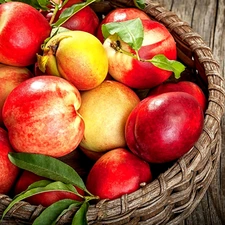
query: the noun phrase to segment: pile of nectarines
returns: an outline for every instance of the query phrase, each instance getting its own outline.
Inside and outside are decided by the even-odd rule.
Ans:
[[[32,183],[42,178],[25,170],[23,171],[10,162],[7,156],[8,152],[16,152],[41,154],[60,159],[76,151],[80,151],[92,165],[85,178],[88,190],[101,198],[114,199],[124,194],[133,192],[153,179],[151,165],[173,162],[189,151],[200,137],[203,127],[205,110],[207,106],[206,97],[199,85],[189,80],[170,79],[174,73],[169,69],[164,69],[148,60],[157,55],[162,55],[172,62],[177,60],[176,42],[165,26],[158,22],[151,20],[149,16],[137,8],[131,8],[115,9],[103,17],[97,15],[89,5],[83,5],[78,12],[63,20],[68,8],[84,2],[77,0],[70,0],[61,8],[63,1],[53,3],[47,7],[47,11],[36,9],[30,5],[16,1],[0,4],[0,18],[1,22],[0,31],[0,139],[0,193],[13,195],[22,192]],[[126,21],[134,21],[139,18],[142,27],[142,43],[138,50],[133,49],[123,38],[116,33],[105,36],[102,31],[102,26],[121,24]],[[60,199],[66,198],[77,199],[73,194],[54,191],[55,195],[47,193],[26,199],[33,204],[41,204],[47,206]],[[125,36],[131,32],[128,27],[124,26]],[[140,96],[139,91],[144,91],[144,95]],[[55,11],[56,4],[59,10]]]

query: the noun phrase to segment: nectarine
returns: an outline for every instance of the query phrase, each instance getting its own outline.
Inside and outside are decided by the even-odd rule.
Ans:
[[[29,70],[25,67],[19,67],[4,65],[3,64],[0,68],[0,125],[3,125],[2,116],[2,109],[6,98],[11,91],[22,82],[32,77],[32,74],[30,70]]]
[[[144,99],[136,106],[127,119],[125,135],[128,147],[132,152],[148,162],[155,163],[163,163],[172,161],[178,159],[191,149],[200,136],[203,128],[204,118],[203,111],[197,100],[190,94],[183,92],[169,92],[150,97]]]
[[[113,199],[121,197],[124,194],[128,194],[135,191],[139,188],[141,184],[150,182],[152,178],[151,170],[149,164],[132,153],[124,148],[117,148],[119,149],[114,149],[106,153],[95,162],[88,175],[86,183],[87,189],[93,194],[97,196],[101,199]]]
[[[8,96],[3,107],[2,113],[3,121],[8,130],[10,141],[14,149],[18,152],[38,153],[48,155],[55,157],[61,157],[73,151],[78,145],[83,137],[84,128],[84,124],[83,120],[77,112],[81,103],[81,99],[79,91],[70,83],[66,80],[62,78],[48,75],[44,76],[44,75],[31,78],[23,82],[14,89]]]
[[[43,66],[41,70],[45,70],[46,74],[61,76],[72,83],[79,90],[89,90],[98,86],[106,78],[108,71],[108,60],[106,52],[100,41],[93,35],[89,33],[82,31],[69,31],[67,32],[59,33],[49,40],[44,49],[43,57],[39,55],[39,65],[41,66],[48,56],[47,63]]]
[[[140,100],[133,90],[123,84],[116,81],[110,80],[106,80],[97,87],[91,90],[82,92],[81,97],[82,104],[78,112],[79,112],[83,119],[85,124],[84,136],[80,144],[81,148],[84,148],[91,151],[100,152],[105,152],[112,149],[126,146],[125,135],[125,124],[128,116],[134,107],[138,104]]]
[[[12,152],[14,151],[9,141],[7,131],[0,127],[0,171],[0,193],[3,194],[8,194],[8,193],[12,188],[12,187],[16,181],[17,178],[19,174],[19,168],[15,166],[15,165],[11,163],[8,157],[8,153]]]
[[[30,5],[20,2],[14,1],[9,2],[0,4],[0,19],[1,23],[0,30],[0,62],[8,65],[19,66],[27,66],[35,63],[36,59],[36,53],[41,52],[41,46],[46,38],[50,35],[51,28],[48,22],[44,16],[37,10]]]
[[[105,47],[109,60],[109,74],[116,80],[132,88],[140,89],[151,88],[156,86],[160,84],[166,80],[172,75],[171,71],[164,70],[159,68],[155,66],[150,62],[146,61],[152,59],[155,55],[161,54],[165,56],[171,60],[175,60],[177,55],[176,44],[174,39],[165,26],[158,22],[150,20],[142,20],[144,31],[144,37],[141,48],[138,51],[139,59],[132,56],[137,54],[130,46],[119,38],[115,38],[115,35],[110,35],[104,42],[103,46]]]

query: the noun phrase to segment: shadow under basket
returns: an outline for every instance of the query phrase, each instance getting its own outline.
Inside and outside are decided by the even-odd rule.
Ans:
[[[146,6],[144,10],[152,19],[160,22],[166,26],[173,36],[177,44],[178,60],[182,62],[187,68],[185,73],[201,86],[208,99],[208,105],[205,116],[203,132],[194,147],[186,154],[174,163],[170,168],[163,172],[149,184],[130,194],[126,195],[114,200],[102,200],[95,204],[90,204],[87,214],[88,224],[114,224],[118,225],[123,224],[148,224],[177,224],[191,214],[203,197],[209,186],[215,174],[220,157],[221,149],[221,120],[223,115],[225,99],[224,82],[218,63],[213,57],[211,49],[205,43],[199,34],[195,33],[189,25],[181,20],[176,14],[166,9],[156,2],[150,1],[146,1]],[[32,224],[32,222],[42,211],[45,207],[31,205],[25,201],[21,201],[15,205],[7,214],[1,224]],[[116,0],[112,1],[103,1],[92,3],[91,7],[100,15],[105,14],[117,7],[135,7],[133,1],[125,0]],[[71,224],[71,219],[76,210],[71,210],[59,219],[58,224]],[[0,215],[11,201],[11,197],[0,194]]]

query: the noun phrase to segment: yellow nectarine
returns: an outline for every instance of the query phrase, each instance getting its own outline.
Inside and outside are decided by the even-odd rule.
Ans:
[[[115,148],[122,147],[126,147],[125,136],[125,124],[128,116],[132,110],[140,101],[138,97],[134,91],[128,87],[123,84],[116,81],[106,80],[95,88],[91,90],[82,92],[81,95],[81,101],[82,103],[79,112],[83,119],[85,124],[84,136],[80,144],[81,148],[96,152],[105,152]]]

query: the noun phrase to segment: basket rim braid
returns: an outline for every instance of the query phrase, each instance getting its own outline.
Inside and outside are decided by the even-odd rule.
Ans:
[[[187,66],[196,72],[198,78],[206,84],[208,95],[208,107],[205,113],[204,127],[201,136],[193,148],[176,162],[171,167],[161,174],[152,182],[145,185],[136,191],[132,193],[113,200],[102,200],[95,204],[90,204],[87,214],[87,219],[89,224],[168,224],[177,224],[191,214],[203,197],[209,186],[216,172],[221,152],[221,129],[220,125],[225,107],[225,97],[224,80],[221,74],[220,67],[218,63],[214,58],[211,50],[202,39],[200,35],[193,31],[191,27],[180,19],[176,14],[166,9],[155,1],[145,0],[146,6],[144,10],[151,18],[164,24],[171,33],[177,42],[178,58]],[[25,201],[21,201],[14,206],[5,217],[1,224],[32,224],[32,220],[38,216],[45,207],[31,205]],[[113,1],[102,1],[93,3],[93,8],[100,13],[103,9],[109,11],[116,7],[134,7],[133,1],[129,0],[115,0]],[[10,197],[6,195],[0,194],[0,212],[1,214],[11,201]],[[60,218],[58,224],[70,224],[72,216],[76,210],[70,210]]]

